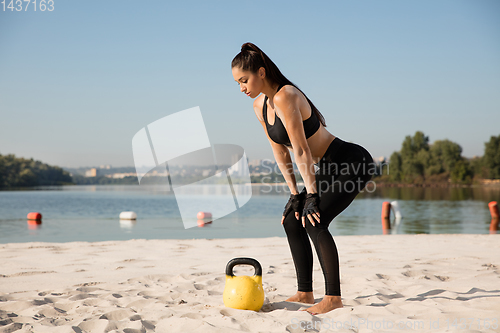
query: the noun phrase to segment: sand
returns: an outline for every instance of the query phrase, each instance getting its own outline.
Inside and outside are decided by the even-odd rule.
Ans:
[[[0,244],[0,332],[125,332],[401,332],[500,332],[500,235],[407,235],[335,236],[340,255],[343,308],[315,316],[297,310],[308,308],[305,304],[284,301],[296,292],[295,270],[286,238],[174,240],[134,240],[126,241],[54,243],[22,243]],[[225,265],[234,257],[255,257],[262,265],[265,303],[261,311],[238,310],[224,307],[222,296],[225,284]],[[320,301],[324,292],[324,279],[315,254],[314,287],[316,301]],[[234,273],[253,275],[253,267],[237,266]]]

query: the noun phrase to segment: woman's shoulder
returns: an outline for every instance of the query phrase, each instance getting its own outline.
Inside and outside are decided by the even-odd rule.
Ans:
[[[281,104],[283,102],[289,102],[290,100],[299,101],[296,99],[301,97],[301,93],[300,92],[295,86],[289,84],[282,86],[273,98],[273,103],[277,104]]]
[[[291,85],[284,85],[275,95],[273,98],[273,102],[276,104],[277,100],[279,105],[280,104],[289,100],[299,101],[301,96],[302,96],[299,90],[295,86]],[[264,121],[263,116],[263,108],[266,95],[262,93],[254,100],[253,105],[254,111],[258,119],[262,122]]]
[[[281,111],[285,110],[290,109],[290,105],[296,106],[301,109],[306,107],[307,101],[304,96],[295,86],[291,85],[284,85],[275,95],[273,98],[273,102],[276,107],[276,109]],[[284,117],[284,115],[278,112],[280,117]]]

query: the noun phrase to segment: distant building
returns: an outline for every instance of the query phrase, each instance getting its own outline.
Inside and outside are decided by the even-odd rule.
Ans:
[[[257,159],[249,161],[248,165],[252,167],[256,167],[261,165],[262,160],[260,159]]]
[[[105,177],[118,179],[124,178],[130,176],[136,176],[136,173],[134,172],[130,172],[132,173],[115,173],[111,175],[108,175]]]
[[[239,155],[233,155],[231,159],[232,166],[231,166],[229,170],[229,174],[232,175],[239,177],[244,177],[249,176],[249,171],[247,165],[247,161],[243,160],[243,158],[242,158],[238,160]]]
[[[153,176],[166,177],[168,176],[168,172],[165,170],[164,170],[160,172],[157,170],[153,170],[152,172],[148,173],[145,175],[143,176],[148,177]]]
[[[96,177],[98,174],[98,172],[96,168],[91,168],[91,169],[86,171],[85,173],[85,177]]]

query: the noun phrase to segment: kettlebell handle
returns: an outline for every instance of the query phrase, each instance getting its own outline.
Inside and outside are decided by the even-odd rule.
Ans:
[[[260,264],[256,259],[250,258],[241,257],[239,258],[235,258],[230,260],[227,265],[226,268],[226,275],[229,276],[234,276],[233,271],[234,266],[242,264],[245,265],[251,265],[254,267],[255,271],[255,275],[260,276],[262,276],[262,268]]]

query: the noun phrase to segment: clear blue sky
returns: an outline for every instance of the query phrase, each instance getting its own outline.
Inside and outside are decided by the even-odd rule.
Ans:
[[[500,0],[381,1],[175,1],[55,1],[53,11],[0,12],[0,154],[13,154],[65,167],[93,166],[98,165],[133,166],[131,142],[134,134],[149,123],[165,116],[191,107],[200,106],[211,143],[233,143],[243,147],[249,159],[273,158],[272,150],[252,108],[252,99],[241,93],[231,74],[230,63],[244,42],[250,41],[262,48],[288,78],[302,89],[325,116],[328,131],[344,140],[358,143],[367,148],[374,157],[387,156],[399,149],[405,136],[421,129],[431,140],[448,139],[460,144],[466,157],[483,154],[484,144],[492,135],[500,135]]]

